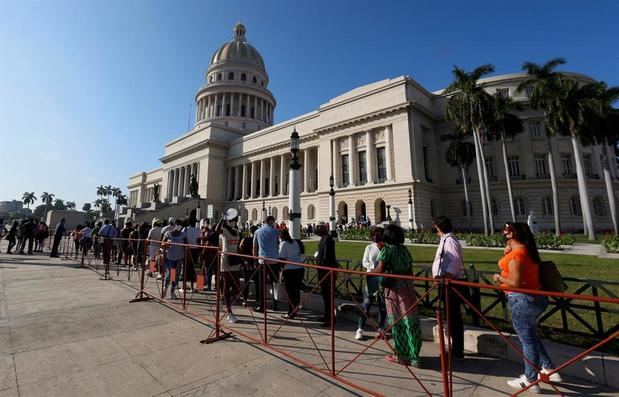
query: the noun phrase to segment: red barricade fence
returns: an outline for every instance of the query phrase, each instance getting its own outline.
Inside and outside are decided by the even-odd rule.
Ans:
[[[520,348],[462,293],[455,286],[507,291],[619,305],[619,299],[595,296],[509,288],[458,280],[387,274],[379,275],[388,278],[426,283],[430,285],[400,317],[395,319],[366,346],[346,359],[337,360],[335,317],[335,292],[337,278],[368,277],[368,272],[324,267],[306,263],[295,263],[234,253],[223,253],[218,248],[199,245],[163,243],[156,258],[149,258],[149,244],[160,244],[159,241],[145,240],[101,239],[92,245],[99,244],[100,252],[84,251],[82,257],[77,259],[81,264],[102,275],[102,280],[117,280],[136,289],[137,293],[132,301],[155,300],[169,307],[211,324],[212,330],[200,343],[209,344],[236,335],[269,349],[321,374],[365,393],[379,396],[383,394],[346,375],[349,368],[382,341],[389,352],[397,353],[388,337],[389,332],[410,313],[414,312],[435,288],[443,296],[452,292],[479,317],[484,324],[495,331],[523,360],[527,360]],[[292,350],[292,346],[281,345],[274,342],[284,327],[290,324],[291,318],[284,318],[275,323],[274,311],[268,312],[268,274],[273,274],[272,269],[282,264],[301,266],[304,270],[318,273],[318,280],[295,306],[287,296],[287,304],[292,306],[291,314],[302,326],[320,361],[316,363]],[[437,305],[436,314],[439,338],[441,393],[446,396],[454,396],[450,328],[449,299],[441,299],[444,305]],[[300,314],[303,307],[323,285],[327,285],[330,302],[330,313],[324,313],[330,325],[326,350],[319,347],[325,334],[312,335],[310,331],[317,328]],[[262,312],[249,311],[251,327],[225,322],[227,307],[238,308],[237,301],[242,298],[246,306],[250,284],[256,286],[259,278],[262,282],[261,288],[263,307]],[[619,337],[618,330],[563,363],[559,364],[549,373],[542,373],[540,368],[535,368],[539,375],[539,379],[513,394],[517,395],[540,383],[546,384],[561,396],[560,390],[549,380],[551,376]],[[242,257],[244,263],[243,280],[223,273],[219,263],[223,255]],[[166,259],[166,248],[173,245],[184,247],[184,256],[181,268]],[[433,393],[411,365],[403,365],[411,379],[429,396]],[[194,288],[188,289],[188,284],[211,286],[210,271],[215,275],[214,298],[209,294],[196,293]],[[70,237],[64,237],[61,257],[72,260],[75,249]],[[178,272],[182,272],[182,294],[178,300],[166,298],[166,290],[177,288]],[[110,273],[112,258],[116,258],[116,279]],[[350,299],[359,310],[361,305],[352,293],[348,293]],[[188,280],[191,267],[199,272],[194,279]],[[123,252],[127,247],[138,247],[140,252]],[[131,273],[138,273],[138,283],[132,282]],[[121,272],[127,272],[126,280],[121,279]],[[370,322],[377,330],[376,323]],[[226,307],[222,307],[222,298]]]

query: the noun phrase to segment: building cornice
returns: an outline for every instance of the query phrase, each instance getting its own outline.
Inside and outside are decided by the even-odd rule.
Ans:
[[[318,128],[314,132],[318,134],[322,134],[330,132],[334,130],[347,127],[353,124],[361,122],[399,112],[411,107],[421,108],[412,101],[406,101],[399,104],[380,109],[376,111],[359,116],[340,121]]]
[[[207,140],[197,143],[189,147],[180,150],[166,156],[164,156],[159,159],[163,164],[185,156],[203,149],[208,148],[224,149],[224,150],[228,149],[229,145],[225,143],[218,142],[207,139]]]

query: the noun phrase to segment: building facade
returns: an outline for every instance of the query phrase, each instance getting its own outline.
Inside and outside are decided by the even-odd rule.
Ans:
[[[446,97],[441,92],[429,92],[409,76],[383,80],[360,87],[332,99],[314,111],[273,125],[276,100],[268,88],[269,79],[262,56],[247,42],[245,26],[236,24],[232,40],[216,50],[205,73],[205,83],[196,94],[196,121],[192,130],[166,144],[160,168],[132,176],[129,181],[129,217],[149,219],[159,214],[183,216],[194,203],[189,199],[191,175],[196,177],[202,207],[212,206],[214,214],[228,207],[237,207],[242,221],[259,222],[266,212],[281,220],[287,219],[288,203],[289,140],[294,127],[300,136],[302,224],[329,219],[329,179],[332,175],[335,181],[337,220],[349,221],[363,214],[376,224],[389,217],[404,227],[430,228],[432,217],[442,214],[450,217],[459,228],[464,228],[470,210],[474,228],[482,229],[481,206],[474,162],[464,180],[460,169],[449,166],[445,159],[448,143],[442,142],[440,136],[453,132],[453,126],[445,120]],[[484,145],[495,225],[499,226],[511,218],[505,176],[508,171],[511,177],[517,218],[523,222],[532,210],[541,229],[553,229],[554,222],[547,156],[548,147],[542,113],[528,108],[518,114],[525,124],[525,131],[507,142],[508,170],[504,168],[501,147],[497,142]],[[559,211],[563,230],[583,229],[572,147],[568,137],[551,138],[559,187]],[[613,148],[599,145],[581,148],[596,229],[612,229],[608,197],[602,175],[602,152],[614,159]],[[527,77],[521,73],[488,78],[481,81],[490,93],[499,92],[517,101],[526,101],[528,92],[517,92],[515,87]],[[472,204],[469,210],[464,203],[463,181],[467,183]],[[617,167],[611,168],[615,197],[619,188]],[[155,184],[159,185],[161,205],[152,205]],[[412,193],[412,213],[408,214],[409,188]],[[575,78],[592,81],[588,76],[571,74]]]

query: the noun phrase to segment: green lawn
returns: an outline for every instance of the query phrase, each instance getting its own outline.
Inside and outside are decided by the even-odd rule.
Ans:
[[[608,280],[619,281],[619,259],[604,259],[593,256],[569,254],[552,254],[542,253],[542,259],[552,261],[557,265],[559,270],[564,277],[571,277],[587,279]],[[464,248],[464,261],[467,267],[472,263],[478,271],[498,271],[497,263],[502,256],[502,251],[494,249],[482,249]],[[356,262],[362,259],[364,248],[368,243],[362,242],[338,242],[336,244],[336,255],[338,259],[349,259]],[[418,246],[407,246],[415,262],[426,265],[432,262],[436,251],[436,247]],[[311,254],[317,250],[318,241],[305,241],[306,253]]]

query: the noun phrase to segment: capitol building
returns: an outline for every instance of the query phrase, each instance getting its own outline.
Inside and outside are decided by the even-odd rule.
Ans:
[[[329,178],[333,176],[337,219],[350,221],[364,215],[375,224],[390,218],[403,226],[429,229],[434,216],[447,215],[458,229],[466,228],[467,218],[463,184],[467,182],[472,205],[473,228],[484,229],[475,162],[470,167],[465,181],[459,168],[450,166],[445,159],[448,143],[441,141],[440,136],[453,132],[453,127],[445,118],[446,97],[441,91],[430,92],[409,76],[390,78],[356,88],[330,100],[311,112],[274,124],[277,102],[269,87],[269,77],[262,55],[247,41],[245,25],[239,23],[234,27],[232,39],[215,51],[195,96],[196,117],[193,129],[165,144],[159,168],[129,177],[127,218],[149,221],[154,217],[183,216],[200,204],[202,217],[217,217],[225,208],[238,208],[242,222],[260,223],[266,211],[280,221],[288,219],[288,183],[291,134],[295,128],[300,135],[301,189],[301,225],[329,220]],[[569,137],[554,137],[552,142],[559,193],[559,207],[553,209],[547,157],[547,143],[542,111],[527,109],[519,113],[524,123],[524,132],[507,142],[508,162],[517,219],[524,222],[532,211],[541,229],[553,229],[555,211],[559,211],[562,230],[582,230],[583,226],[572,146]],[[602,173],[601,155],[603,151],[614,158],[613,147],[598,145],[581,148],[595,227],[599,230],[612,229],[608,199]],[[496,227],[511,219],[501,145],[492,141],[483,146],[490,184],[491,206]],[[517,92],[516,87],[528,76],[518,73],[490,77],[480,81],[489,93],[499,92],[517,101],[526,101],[528,92]],[[190,197],[191,175],[196,179],[199,199]],[[612,171],[615,195],[619,190],[619,172],[615,166]],[[568,73],[578,79],[593,81],[590,77]],[[411,188],[412,214],[407,210]],[[157,190],[160,202],[154,202]]]

